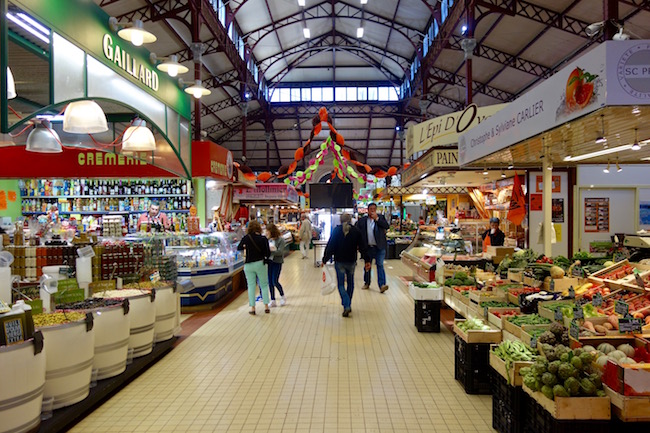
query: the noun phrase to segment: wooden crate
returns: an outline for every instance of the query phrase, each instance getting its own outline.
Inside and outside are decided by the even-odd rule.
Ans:
[[[471,291],[469,294],[469,298],[470,302],[476,304],[477,306],[481,304],[479,303],[490,301],[505,301],[506,297],[505,292],[500,290],[490,291],[482,291]]]
[[[501,312],[511,310],[515,310],[520,312],[520,308],[509,308],[506,307],[502,308],[488,308],[488,323],[498,329],[503,329],[504,327],[502,318],[493,314],[496,312]]]
[[[507,270],[507,279],[511,281],[517,282],[521,282],[523,281],[523,277],[524,269],[518,268],[512,268]]]
[[[462,303],[461,303],[459,299],[455,297],[451,297],[447,305],[451,308],[456,312],[464,317],[467,317],[467,305]]]
[[[492,345],[489,357],[490,364],[497,373],[506,379],[509,385],[514,386],[522,386],[523,382],[523,379],[519,372],[520,369],[531,365],[533,364],[533,362],[515,361],[510,364],[510,368],[507,368],[506,362],[495,354],[494,354],[493,350],[496,345]]]
[[[496,274],[493,272],[486,272],[482,270],[478,269],[477,269],[475,274],[475,278],[482,281],[486,281],[494,279],[496,279]]]
[[[605,385],[604,387],[606,394],[610,397],[613,411],[618,418],[624,422],[650,422],[650,396],[625,396],[620,394]]]
[[[522,389],[552,415],[555,419],[562,420],[611,420],[611,400],[609,396],[603,397],[557,397],[553,401],[544,396],[541,392],[533,391],[524,384]]]
[[[484,312],[482,308],[478,308],[478,306],[471,302],[466,306],[467,316],[470,317],[475,317],[479,318],[484,319]]]
[[[589,276],[588,280],[592,282],[604,284],[613,289],[620,289],[631,290],[630,287],[635,291],[645,291],[637,286],[632,284],[626,285],[629,280],[635,277],[626,277],[626,281],[618,280],[608,280],[602,278],[600,277],[620,267],[628,264],[642,272],[642,276],[650,271],[650,266],[646,265],[642,265],[635,263],[630,263],[627,259],[605,268]]]
[[[520,338],[522,342],[529,346],[531,345],[532,335],[528,332],[537,329],[542,329],[546,330],[550,329],[551,325],[549,324],[544,324],[542,325],[528,325],[523,329],[522,330],[520,334]]]
[[[530,277],[524,276],[523,279],[523,283],[528,286],[537,288],[542,286],[543,285],[543,281],[540,281]]]
[[[465,342],[470,343],[499,343],[501,340],[501,331],[496,329],[484,330],[469,330],[466,332],[458,328],[457,324],[465,320],[460,319],[456,319],[453,328],[453,332],[461,337]]]
[[[521,332],[521,328],[515,325],[511,322],[507,320],[503,320],[503,329],[508,332],[515,336],[518,339],[520,339]]]
[[[555,312],[545,307],[546,304],[553,303],[553,304],[560,303],[574,305],[576,302],[569,300],[562,301],[542,301],[538,303],[538,314],[541,316],[553,321],[555,320]]]

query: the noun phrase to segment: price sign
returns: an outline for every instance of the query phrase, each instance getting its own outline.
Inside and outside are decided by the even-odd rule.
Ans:
[[[571,287],[570,285],[568,292],[569,299],[570,298],[575,298],[575,290],[572,285]]]
[[[554,315],[555,320],[561,322],[563,321],[563,315],[561,309],[559,309],[559,308],[555,310]]]
[[[20,318],[9,320],[4,321],[3,326],[6,345],[10,345],[22,342],[24,341],[22,322]]]
[[[578,323],[574,320],[572,320],[570,326],[569,333],[570,337],[574,339],[575,340],[579,340],[579,327]]]
[[[531,340],[530,344],[531,348],[536,348],[537,346],[537,337],[532,337]]]
[[[619,318],[619,333],[640,333],[642,329],[642,323],[641,319],[629,318]]]
[[[73,278],[68,278],[70,279],[65,279],[57,281],[57,286],[58,292],[60,292],[73,289],[77,289],[79,288],[77,280]]]
[[[574,318],[577,319],[584,319],[584,314],[583,310],[581,306],[576,306],[573,311],[574,311]]]
[[[615,313],[619,314],[623,316],[627,315],[629,310],[629,305],[625,302],[624,301],[616,300],[615,305]]]
[[[637,271],[635,268],[635,272],[634,276],[635,276],[636,283],[640,288],[645,289],[645,283],[642,277]]]
[[[584,278],[584,269],[580,266],[575,266],[572,270],[572,276],[580,278]]]
[[[602,305],[603,301],[603,299],[602,294],[598,293],[597,293],[593,295],[592,302],[593,306],[597,307]]]
[[[588,300],[586,298],[582,297],[582,298],[576,300],[576,304],[579,306],[582,306],[588,303]]]
[[[85,289],[68,289],[63,292],[59,291],[58,293],[52,294],[52,299],[55,304],[61,304],[77,302],[83,301],[85,298]]]
[[[114,280],[108,280],[92,282],[89,285],[92,294],[102,292],[108,290],[115,290],[116,288],[116,283],[117,281],[113,279]]]
[[[551,292],[555,291],[555,281],[553,280],[552,279],[549,285],[550,289]]]
[[[495,268],[494,268],[493,264],[488,262],[485,266],[485,271],[488,272],[494,272]]]
[[[160,275],[159,271],[156,271],[150,275],[150,280],[154,283],[160,281]]]

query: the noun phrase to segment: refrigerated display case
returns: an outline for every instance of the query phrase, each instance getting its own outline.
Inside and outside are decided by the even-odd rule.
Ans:
[[[421,226],[410,245],[401,253],[401,261],[412,270],[414,278],[420,281],[430,282],[435,280],[436,259],[441,258],[445,263],[456,263],[468,266],[484,264],[485,260],[481,256],[479,251],[474,251],[474,244],[480,240],[480,235],[468,234],[464,238],[462,228],[449,227]]]

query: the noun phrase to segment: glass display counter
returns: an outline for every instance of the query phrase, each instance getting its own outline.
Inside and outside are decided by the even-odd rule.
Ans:
[[[474,246],[480,239],[480,232],[477,236],[471,235],[464,237],[462,228],[450,227],[421,226],[410,245],[400,254],[402,262],[412,269],[414,278],[421,281],[430,282],[435,280],[435,271],[438,258],[442,259],[445,263],[457,263],[465,265],[482,265],[484,261],[480,255],[480,251],[475,251]],[[478,228],[474,228],[476,233]]]

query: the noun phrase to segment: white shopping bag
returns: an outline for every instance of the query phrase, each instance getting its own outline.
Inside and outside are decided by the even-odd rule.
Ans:
[[[337,283],[336,278],[328,267],[327,265],[322,268],[322,274],[321,295],[325,296],[330,294],[337,290]]]

